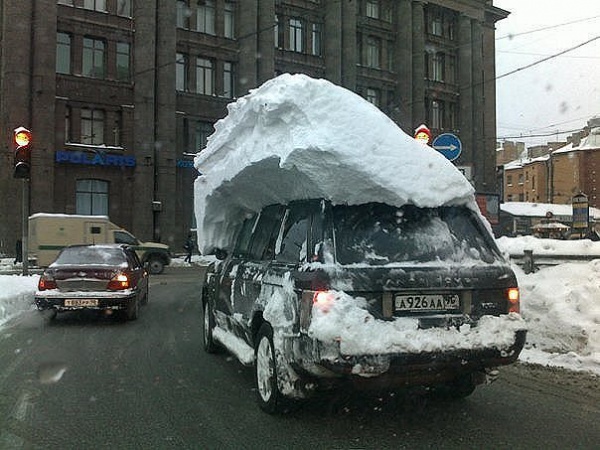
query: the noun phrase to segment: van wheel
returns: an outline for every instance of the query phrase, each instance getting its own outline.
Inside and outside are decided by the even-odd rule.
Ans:
[[[270,414],[277,414],[287,412],[290,406],[290,400],[285,397],[281,392],[278,383],[277,362],[275,348],[273,342],[273,332],[272,327],[267,323],[263,323],[258,331],[255,350],[255,371],[257,390],[257,397],[260,408]]]
[[[147,263],[148,265],[148,269],[150,274],[159,274],[163,272],[164,268],[164,263],[161,258],[155,257],[150,257]]]

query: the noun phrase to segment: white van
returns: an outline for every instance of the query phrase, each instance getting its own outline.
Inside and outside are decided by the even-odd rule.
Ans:
[[[165,265],[170,265],[171,257],[169,247],[165,244],[150,242],[140,242],[133,234],[111,222],[107,216],[37,213],[29,217],[29,232],[28,253],[29,257],[38,267],[46,267],[52,263],[62,248],[69,245],[80,244],[121,243],[131,245],[134,249],[151,274],[158,274],[162,272]]]

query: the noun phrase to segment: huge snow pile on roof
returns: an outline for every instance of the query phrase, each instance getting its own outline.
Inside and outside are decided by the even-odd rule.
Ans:
[[[285,74],[269,81],[228,106],[228,115],[215,124],[215,133],[209,138],[207,148],[196,157],[195,166],[201,174],[195,182],[195,206],[200,250],[205,253],[216,247],[226,248],[232,244],[228,239],[247,213],[257,211],[269,204],[307,198],[327,198],[334,203],[358,204],[375,201],[401,206],[408,203],[426,207],[447,204],[472,203],[473,188],[457,169],[439,153],[409,136],[377,108],[351,91],[321,79],[317,80],[304,75]]]

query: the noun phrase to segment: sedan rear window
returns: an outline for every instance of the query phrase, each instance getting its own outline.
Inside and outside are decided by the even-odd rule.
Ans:
[[[420,208],[410,205],[399,208],[377,203],[372,203],[356,206],[334,206],[333,211],[337,261],[342,264],[353,264],[364,263],[372,265],[380,265],[403,262],[416,262],[420,263],[440,261],[459,262],[470,260],[493,262],[498,258],[499,254],[491,238],[487,236],[474,213],[463,207]]]
[[[54,264],[59,265],[95,265],[99,264],[104,265],[112,265],[116,266],[124,264],[126,265],[127,261],[125,255],[122,250],[118,248],[96,247],[73,247],[71,248],[65,248],[58,256]]]

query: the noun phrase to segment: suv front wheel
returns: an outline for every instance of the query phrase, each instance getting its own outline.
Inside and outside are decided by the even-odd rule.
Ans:
[[[218,351],[218,347],[214,340],[213,333],[215,326],[215,320],[210,306],[209,301],[205,301],[203,307],[203,342],[204,348],[207,353],[215,353]]]

